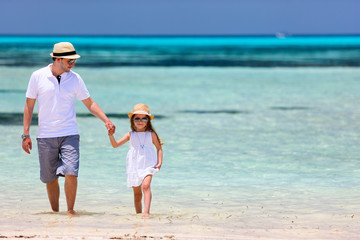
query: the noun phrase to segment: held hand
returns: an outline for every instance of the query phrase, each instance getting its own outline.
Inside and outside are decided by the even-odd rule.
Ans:
[[[22,142],[22,147],[25,152],[29,154],[30,154],[30,150],[32,150],[32,143],[31,138],[25,138]]]
[[[115,133],[115,128],[113,129],[108,130],[108,135],[111,136]]]
[[[110,135],[110,131],[111,133],[111,135],[115,133],[115,126],[111,121],[107,121],[105,124],[106,127]]]

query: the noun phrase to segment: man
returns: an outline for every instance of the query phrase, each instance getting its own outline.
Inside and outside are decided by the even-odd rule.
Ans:
[[[62,42],[54,45],[53,53],[49,54],[53,57],[53,63],[45,67],[34,72],[31,76],[26,94],[26,101],[24,111],[24,131],[22,137],[22,147],[25,152],[29,154],[32,147],[32,142],[29,133],[31,120],[36,99],[38,100],[38,133],[37,138],[40,168],[40,180],[46,184],[48,196],[53,212],[59,212],[59,199],[60,191],[58,181],[58,176],[65,176],[65,192],[69,216],[75,216],[74,206],[75,202],[77,187],[77,180],[79,164],[79,135],[76,120],[75,105],[75,98],[82,101],[91,113],[104,122],[107,130],[115,130],[115,127],[96,103],[92,99],[81,77],[70,69],[75,66],[75,62],[80,56],[76,52],[72,44],[67,42]]]

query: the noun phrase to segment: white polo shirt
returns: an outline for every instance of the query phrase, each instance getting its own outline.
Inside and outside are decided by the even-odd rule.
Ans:
[[[75,97],[79,100],[83,100],[91,97],[82,78],[76,73],[72,71],[62,73],[60,84],[57,79],[52,73],[50,69],[51,64],[48,66],[38,70],[33,73],[30,79],[27,90],[26,95],[27,98],[36,99],[38,100],[38,138],[47,138],[74,135],[78,134],[78,129],[76,121],[75,104]]]

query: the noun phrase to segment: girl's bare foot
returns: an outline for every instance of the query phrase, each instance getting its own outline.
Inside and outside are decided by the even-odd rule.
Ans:
[[[71,217],[79,217],[79,215],[73,210],[68,210],[67,213],[68,216]]]
[[[150,217],[151,216],[147,213],[145,213],[142,215],[142,219],[149,219]]]

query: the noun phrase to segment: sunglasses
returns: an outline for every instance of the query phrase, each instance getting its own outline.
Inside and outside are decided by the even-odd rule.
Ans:
[[[148,120],[148,118],[146,117],[141,118],[137,117],[135,119],[134,117],[134,122],[138,122],[142,121],[143,122],[147,122]]]
[[[66,62],[70,65],[71,65],[75,63],[76,59],[73,59]]]

